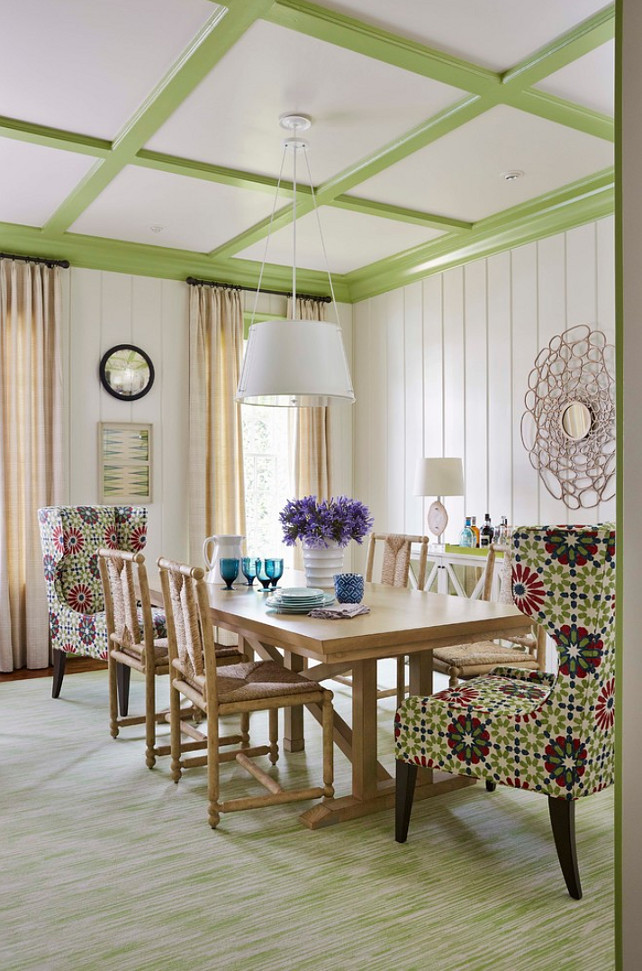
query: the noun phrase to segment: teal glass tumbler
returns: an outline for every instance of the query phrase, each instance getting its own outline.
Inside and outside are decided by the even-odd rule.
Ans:
[[[237,579],[239,572],[239,558],[220,558],[219,562],[219,566],[221,577],[224,581],[226,585],[225,590],[233,590],[233,582]]]
[[[241,561],[241,570],[246,579],[248,586],[253,586],[254,579],[256,578],[259,567],[259,559],[255,557],[243,557]]]

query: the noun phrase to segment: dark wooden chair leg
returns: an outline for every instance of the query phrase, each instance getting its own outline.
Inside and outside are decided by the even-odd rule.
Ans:
[[[57,698],[59,697],[64,676],[66,663],[66,652],[54,648],[53,655],[53,671],[52,698]]]
[[[578,900],[582,898],[582,894],[577,857],[575,835],[575,800],[570,800],[549,796],[548,801],[551,824],[559,861],[569,894],[573,898]]]
[[[129,693],[131,669],[127,664],[117,663],[117,686],[119,705],[119,709],[120,717],[126,717],[128,713]]]
[[[489,780],[486,780],[485,785],[487,791],[490,792],[494,792],[496,789],[496,783]]]
[[[401,843],[406,842],[412,808],[418,765],[396,759],[396,790],[395,813],[395,840]]]

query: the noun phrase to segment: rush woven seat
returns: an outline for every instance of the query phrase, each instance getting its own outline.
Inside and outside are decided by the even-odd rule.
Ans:
[[[207,765],[209,816],[210,827],[217,828],[222,813],[295,801],[333,796],[333,719],[332,694],[318,684],[272,661],[246,662],[217,668],[216,655],[207,589],[202,570],[161,558],[158,563],[167,618],[170,664],[171,775],[174,782],[178,783],[185,768]],[[285,790],[253,760],[266,754],[273,766],[278,761],[278,709],[312,703],[322,707],[323,744],[323,785],[294,790]],[[221,801],[219,764],[233,759],[268,790],[267,794]],[[246,721],[251,711],[268,710],[269,745],[250,746]],[[183,721],[180,706],[182,696],[204,713],[207,719],[205,732]],[[240,732],[226,736],[219,735],[219,716],[241,714]],[[187,755],[196,749],[207,749],[207,755]],[[194,741],[183,744],[182,735],[190,736]]]
[[[483,641],[435,649],[432,654],[434,670],[449,675],[449,687],[454,688],[460,681],[488,673],[494,666],[501,665],[533,671],[543,671],[545,667],[546,636],[543,628],[534,626],[533,632],[528,635],[511,638],[509,644],[503,645],[493,641]],[[503,603],[513,603],[511,584],[512,552],[510,548],[491,544],[487,558],[481,600],[491,600],[494,573],[497,563],[497,552],[503,552],[502,570],[499,599]]]

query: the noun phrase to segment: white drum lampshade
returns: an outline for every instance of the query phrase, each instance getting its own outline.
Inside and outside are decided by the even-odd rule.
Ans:
[[[324,406],[336,401],[343,400],[351,403],[355,400],[340,326],[327,322],[301,319],[264,321],[251,326],[236,398],[246,404],[289,406]]]

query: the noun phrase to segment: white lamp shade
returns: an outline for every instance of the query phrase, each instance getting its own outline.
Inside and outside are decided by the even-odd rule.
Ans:
[[[324,406],[340,400],[351,402],[355,400],[340,327],[335,323],[307,320],[274,320],[251,325],[236,398],[246,404],[292,406]]]
[[[464,494],[463,471],[462,458],[421,458],[418,463],[415,477],[414,496],[458,496]]]

